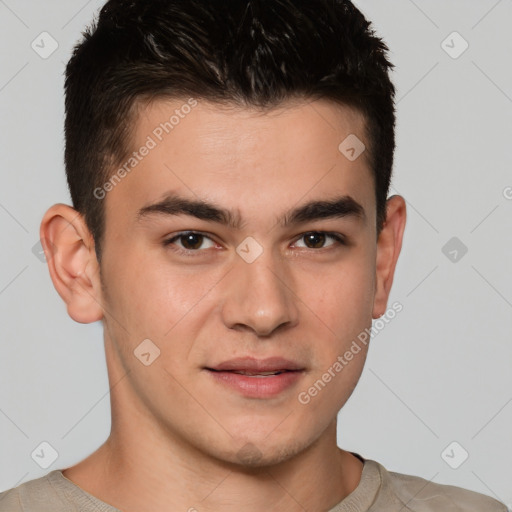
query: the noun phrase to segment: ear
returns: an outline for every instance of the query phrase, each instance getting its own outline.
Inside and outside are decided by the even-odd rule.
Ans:
[[[45,254],[51,278],[55,288],[66,304],[69,316],[74,320],[80,323],[90,323],[103,319],[103,314],[99,268],[94,249],[94,241],[82,216],[74,209],[64,204],[56,204],[47,210],[42,220],[40,228],[40,238]]]
[[[385,313],[394,275],[396,265],[402,245],[402,240],[406,222],[406,204],[404,198],[398,195],[394,195],[387,200],[386,207],[386,220],[377,241],[375,292],[373,313],[372,317],[375,319],[380,317]]]

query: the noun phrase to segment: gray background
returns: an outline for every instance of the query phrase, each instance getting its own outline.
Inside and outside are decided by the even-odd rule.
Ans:
[[[390,302],[399,301],[404,310],[374,337],[361,382],[339,417],[339,444],[393,470],[476,490],[512,504],[510,460],[512,455],[512,342],[512,175],[511,168],[512,103],[511,36],[512,1],[360,0],[356,2],[391,49],[398,108],[397,149],[392,193],[401,193],[408,201],[408,224]],[[55,202],[70,202],[63,169],[63,70],[72,46],[103,1],[67,0],[0,0],[0,120],[1,152],[0,226],[2,242],[0,256],[0,301],[2,333],[0,371],[0,491],[85,458],[107,438],[110,427],[109,389],[105,366],[101,324],[81,325],[70,319],[50,280],[47,267],[31,252],[39,237],[39,224],[46,209]],[[43,470],[30,455],[45,440],[59,452],[56,462]],[[44,59],[30,47],[44,30],[59,43],[57,51]],[[51,50],[51,41],[46,39],[39,52]],[[470,456],[460,466],[465,449]]]

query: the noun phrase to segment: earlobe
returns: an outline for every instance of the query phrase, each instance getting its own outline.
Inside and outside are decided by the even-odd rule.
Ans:
[[[404,198],[398,195],[394,195],[387,200],[387,210],[386,221],[377,241],[376,270],[374,306],[372,315],[373,319],[381,317],[385,313],[396,266],[402,245],[402,240],[406,222],[406,204]]]
[[[103,319],[103,313],[99,269],[94,249],[94,241],[83,218],[76,210],[65,204],[57,204],[49,208],[42,220],[40,228],[40,239],[44,249],[51,278],[55,288],[66,304],[69,316],[79,323],[89,323]]]

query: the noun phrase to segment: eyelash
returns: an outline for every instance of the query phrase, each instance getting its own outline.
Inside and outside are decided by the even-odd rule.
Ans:
[[[344,246],[348,245],[344,236],[340,234],[331,232],[321,231],[309,231],[302,234],[296,241],[297,241],[303,238],[307,235],[314,234],[323,234],[335,240],[337,243],[332,245],[340,245]],[[208,234],[198,231],[183,231],[166,240],[163,241],[163,247],[169,247],[177,240],[184,236],[192,234],[200,235],[214,242]],[[190,256],[199,256],[204,250],[199,249],[195,250],[182,249],[178,248],[173,248],[172,250],[179,254]],[[314,251],[322,251],[322,249],[329,249],[327,248],[322,248],[318,249],[310,248],[305,248]]]

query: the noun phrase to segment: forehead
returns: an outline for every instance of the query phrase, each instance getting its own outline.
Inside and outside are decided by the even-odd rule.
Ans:
[[[210,200],[236,211],[243,206],[247,214],[261,215],[261,207],[284,211],[301,200],[344,194],[349,194],[362,204],[370,218],[373,214],[374,186],[365,151],[355,160],[349,159],[344,151],[344,141],[353,137],[366,145],[364,116],[352,108],[323,100],[307,101],[293,100],[266,111],[232,105],[221,105],[191,98],[161,99],[140,107],[134,121],[129,154],[121,165],[125,170],[123,179],[108,193],[107,210],[131,217],[145,204],[159,199],[171,190],[196,199]]]
[[[243,107],[232,103],[222,104],[191,98],[157,99],[149,103],[138,104],[135,120],[133,143],[141,141],[149,134],[159,143],[164,143],[170,139],[180,140],[180,133],[185,137],[192,135],[208,149],[208,142],[212,143],[211,149],[215,149],[215,141],[223,140],[232,144],[230,150],[238,146],[243,150],[264,139],[266,135],[272,133],[274,143],[269,149],[284,142],[286,146],[298,152],[301,148],[288,144],[292,140],[311,143],[311,148],[320,147],[319,142],[329,143],[329,139],[337,139],[351,133],[357,134],[364,139],[365,122],[364,117],[356,108],[325,100],[290,99],[272,108]],[[276,133],[280,133],[281,137],[275,138]]]

